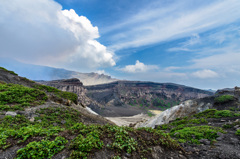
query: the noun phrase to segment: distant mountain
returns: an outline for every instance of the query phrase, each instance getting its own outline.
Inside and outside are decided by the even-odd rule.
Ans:
[[[16,72],[21,76],[26,77],[32,80],[53,80],[64,79],[77,78],[85,85],[93,85],[107,83],[112,82],[117,80],[118,79],[114,79],[107,75],[95,73],[82,73],[59,68],[55,68],[51,67],[36,65],[22,63],[18,61],[11,59],[5,58],[1,58],[0,61],[0,66],[4,67],[10,70],[12,70]]]
[[[113,116],[120,115],[124,116],[129,115],[133,115],[134,109],[137,114],[137,110],[145,110],[152,109],[165,110],[179,104],[181,102],[190,99],[202,98],[208,96],[213,95],[213,93],[208,91],[198,89],[181,85],[170,83],[157,83],[153,82],[131,81],[117,81],[112,83],[90,86],[85,86],[86,90],[86,94],[90,99],[94,100],[104,106],[105,110],[99,110],[95,107],[91,107],[95,111],[104,116]]]
[[[149,109],[160,110],[164,110],[176,105],[185,100],[205,97],[213,94],[213,93],[206,91],[186,86],[169,83],[139,82],[141,81],[118,81],[106,84],[97,85],[89,86],[83,86],[78,79],[71,79],[67,80],[41,81],[37,82],[54,87],[63,91],[73,92],[77,94],[79,98],[79,102],[83,105],[89,107],[99,114],[105,116],[129,116],[147,112]]]

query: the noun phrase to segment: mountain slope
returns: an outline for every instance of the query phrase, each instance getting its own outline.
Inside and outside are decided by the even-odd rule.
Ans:
[[[93,114],[87,113],[83,107],[74,103],[75,96],[73,93],[63,92],[52,87],[42,85],[18,76],[13,72],[0,68],[0,147],[0,158],[18,159],[35,158],[52,158],[56,159],[69,158],[87,158],[100,159],[104,158],[108,159],[117,158],[151,158],[153,159],[170,157],[175,158],[184,158],[184,152],[178,143],[170,138],[168,134],[151,129],[136,129],[125,127],[117,127],[107,120],[99,116]],[[22,82],[25,86],[21,85]]]
[[[164,110],[178,104],[179,102],[184,101],[189,99],[202,98],[213,94],[214,93],[186,86],[169,83],[139,82],[141,81],[118,81],[110,83],[92,86],[85,86],[86,90],[86,95],[90,98],[105,106],[105,112],[102,111],[90,106],[94,110],[102,115],[107,116],[115,116],[119,114],[110,113],[116,111],[120,114],[124,116],[128,115],[137,115],[133,112],[130,114],[132,110],[142,110],[142,112],[145,110],[151,109]]]
[[[114,79],[107,75],[95,73],[83,73],[57,68],[50,67],[37,65],[27,64],[11,59],[5,58],[1,58],[0,61],[0,66],[2,66],[10,70],[17,72],[20,76],[30,78],[28,79],[35,80],[54,80],[63,79],[78,78],[85,85],[91,85],[107,83],[112,82],[117,80],[118,79]]]

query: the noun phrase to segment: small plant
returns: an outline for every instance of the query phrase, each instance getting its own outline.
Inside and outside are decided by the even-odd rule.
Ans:
[[[20,107],[33,106],[42,103],[43,103],[48,99],[46,93],[37,89],[31,88],[16,84],[4,84],[0,83],[0,105],[2,105],[2,108],[1,106],[0,110],[19,110],[23,109]]]
[[[236,98],[232,95],[224,95],[217,97],[213,100],[217,103],[221,103],[219,104],[224,103],[231,101],[232,101]]]
[[[190,141],[191,143],[200,144],[199,140],[202,139],[207,139],[211,141],[216,139],[218,137],[217,132],[226,133],[220,128],[213,127],[205,125],[203,126],[185,127],[185,128],[178,130],[175,131],[170,133],[170,135],[177,138],[179,142],[183,142]]]
[[[57,136],[54,141],[44,140],[42,140],[38,142],[34,141],[30,143],[25,147],[17,151],[17,159],[28,158],[37,158],[42,159],[47,158],[51,158],[51,157],[59,152],[64,149],[65,145],[68,141],[64,138],[60,136]]]
[[[78,100],[78,96],[74,93],[70,92],[66,92],[59,90],[56,88],[44,85],[35,85],[34,87],[40,90],[51,93],[55,94],[57,97],[66,99],[70,100],[76,104],[77,104]]]
[[[237,130],[235,134],[239,136],[240,136],[240,130]]]

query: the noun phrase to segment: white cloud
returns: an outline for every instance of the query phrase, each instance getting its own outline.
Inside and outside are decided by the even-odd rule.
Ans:
[[[179,38],[191,36],[191,35],[196,33],[198,34],[203,32],[223,25],[230,24],[239,20],[240,16],[240,0],[229,0],[221,1],[217,0],[206,3],[200,1],[205,5],[192,5],[199,2],[194,2],[193,4],[191,0],[186,0],[184,1],[174,1],[171,3],[165,4],[161,4],[165,2],[163,2],[154,6],[150,3],[150,7],[139,12],[124,20],[124,22],[111,26],[105,30],[105,34],[110,34],[109,40],[113,41],[112,49],[116,50],[147,45]]]
[[[139,73],[146,72],[151,70],[155,70],[159,69],[158,66],[154,65],[146,65],[137,60],[135,65],[128,65],[123,68],[120,68],[120,70],[128,73]]]
[[[215,78],[219,76],[216,72],[213,71],[208,69],[204,69],[204,70],[197,71],[191,74],[195,77],[200,78],[202,79]]]
[[[93,26],[89,20],[86,17],[77,15],[74,10],[62,10],[62,6],[53,0],[13,0],[9,1],[0,1],[0,49],[1,47],[0,57],[8,57],[17,59],[24,62],[53,66],[59,66],[76,70],[84,68],[95,70],[98,67],[107,67],[115,65],[114,57],[114,53],[110,51],[96,40],[99,36],[98,28]]]
[[[95,72],[101,75],[102,74],[108,75],[107,74],[105,71],[106,70],[99,70],[95,71]]]

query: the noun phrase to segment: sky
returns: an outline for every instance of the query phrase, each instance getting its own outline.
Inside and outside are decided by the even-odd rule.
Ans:
[[[23,0],[0,0],[0,58],[12,58],[21,62],[67,69],[82,72],[94,72],[103,73],[119,79],[177,83],[203,89],[212,89],[231,88],[240,85],[240,0],[214,0],[210,1],[194,0],[106,0]]]

